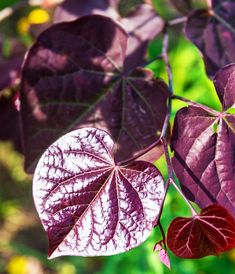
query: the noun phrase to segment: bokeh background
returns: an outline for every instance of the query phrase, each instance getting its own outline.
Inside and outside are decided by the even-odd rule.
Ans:
[[[170,251],[171,271],[160,263],[157,253],[153,251],[154,244],[161,239],[160,230],[156,228],[146,242],[139,247],[126,253],[114,256],[90,258],[76,257],[63,257],[51,260],[47,260],[47,238],[42,228],[33,203],[32,192],[32,177],[24,173],[23,166],[24,159],[21,154],[17,152],[11,142],[0,141],[0,273],[17,274],[136,274],[189,274],[193,273],[202,274],[220,274],[224,272],[231,274],[235,274],[235,249],[219,257],[211,256],[198,260],[188,260],[176,258]],[[216,109],[220,108],[212,82],[206,76],[203,62],[200,54],[196,47],[185,38],[182,31],[183,27],[180,25],[172,28],[170,35],[169,56],[172,69],[174,90],[176,94],[209,106]],[[10,60],[10,51],[12,39],[20,42],[23,47],[28,47],[32,44],[39,32],[49,24],[53,13],[53,5],[55,1],[33,1],[11,0],[0,0],[0,37],[2,41],[1,55],[5,61]],[[182,199],[173,188],[170,188],[164,206],[161,222],[164,229],[166,231],[172,219],[178,216],[190,216],[190,212]],[[153,4],[159,14],[167,20],[182,16],[169,1],[161,0],[154,0]],[[149,44],[147,58],[150,60],[160,54],[162,45],[162,37],[160,36]],[[147,66],[154,71],[156,76],[167,80],[164,64],[160,61],[155,61]],[[134,0],[121,1],[121,13],[126,14],[129,9],[142,1]],[[162,156],[155,164],[162,172],[167,179],[167,173],[164,156]],[[171,121],[172,125],[176,111],[186,104],[174,100]],[[206,1],[195,1],[195,6],[202,8]],[[5,90],[0,92],[0,96],[5,96],[9,91]],[[0,64],[0,78],[5,68]],[[8,15],[9,10],[14,12]],[[14,88],[17,89],[17,82]]]

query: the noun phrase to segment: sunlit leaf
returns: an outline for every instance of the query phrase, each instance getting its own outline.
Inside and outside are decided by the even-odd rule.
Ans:
[[[139,245],[150,235],[159,214],[164,193],[164,182],[160,173],[152,164],[141,161],[137,161],[125,166],[118,166],[113,160],[113,149],[114,143],[109,135],[104,131],[92,128],[83,128],[71,132],[60,138],[47,149],[41,158],[36,168],[33,183],[33,194],[36,207],[44,227],[48,234],[49,242],[49,256],[52,258],[63,255],[70,255],[91,256],[116,254],[133,248]]]
[[[222,112],[210,112],[202,108],[190,106],[182,109],[177,113],[174,125],[171,146],[174,153],[173,164],[175,172],[181,184],[183,191],[190,200],[194,201],[201,207],[205,207],[213,203],[217,202],[229,210],[235,217],[235,167],[235,115],[226,112],[235,102],[235,65],[228,65],[216,74],[214,84],[222,105]]]

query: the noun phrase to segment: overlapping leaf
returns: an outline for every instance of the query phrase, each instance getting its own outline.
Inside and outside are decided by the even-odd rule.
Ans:
[[[23,124],[24,144],[27,169],[32,171],[38,158],[51,142],[67,132],[80,127],[91,126],[106,129],[112,136],[116,143],[115,152],[116,161],[128,158],[156,140],[156,133],[161,130],[166,112],[166,102],[168,95],[168,88],[160,79],[154,80],[150,71],[143,69],[138,69],[131,73],[123,72],[122,68],[125,58],[127,39],[127,34],[121,27],[109,18],[98,15],[92,15],[70,22],[54,25],[40,36],[29,52],[23,68],[23,74],[21,88],[21,113]]]
[[[182,258],[201,258],[210,255],[218,255],[235,247],[235,220],[226,209],[218,205],[212,205],[203,209],[199,215],[194,216],[191,218],[184,218],[180,217],[173,220],[168,230],[167,241],[168,246],[175,255]]]
[[[222,112],[209,112],[199,107],[194,107],[190,106],[182,109],[177,113],[173,130],[171,146],[174,153],[173,164],[175,172],[180,181],[183,190],[187,197],[193,201],[196,201],[200,207],[204,207],[216,202],[222,205],[230,211],[235,217],[235,115],[230,113],[231,108],[235,106],[235,64],[224,67],[216,76],[214,83],[222,105]]]
[[[213,2],[212,12],[216,14],[226,22],[223,23],[213,16],[212,13],[206,10],[197,10],[192,13],[188,18],[186,26],[186,36],[199,48],[203,55],[205,61],[207,72],[210,77],[214,77],[215,73],[221,68],[227,64],[235,62],[235,21],[234,17],[235,7],[235,2],[227,0],[228,1],[222,1],[218,4],[217,0]]]
[[[54,23],[57,23],[67,21],[71,21],[76,19],[79,17],[94,14],[99,14],[111,17],[115,19],[117,19],[119,16],[117,9],[118,3],[120,1],[116,0],[112,1],[108,0],[88,0],[84,1],[70,0],[66,0],[60,5],[55,9],[54,16]]]
[[[164,192],[164,181],[159,171],[150,163],[138,161],[124,167],[116,165],[113,159],[113,141],[109,135],[102,130],[91,128],[83,128],[69,133],[59,139],[47,149],[41,158],[35,171],[33,183],[33,192],[35,204],[44,227],[48,234],[49,242],[49,254],[51,258],[63,255],[75,255],[86,256],[109,255],[126,251],[139,245],[148,237],[154,226],[160,210]]]
[[[129,36],[125,64],[126,69],[134,68],[139,65],[142,65],[145,57],[148,43],[150,41],[162,31],[164,27],[164,23],[163,19],[158,16],[152,6],[147,4],[142,4],[138,5],[133,9],[130,12],[126,17],[122,18],[119,13],[117,7],[117,1],[114,3],[110,3],[110,1],[98,0],[100,1],[89,0],[85,1],[67,0],[60,6],[56,10],[54,16],[56,22],[70,21],[78,18],[85,15],[94,14],[100,14],[108,16],[119,21],[123,25]]]
[[[18,82],[19,82],[21,65],[23,60],[24,54],[26,50],[24,46],[19,42],[15,40],[9,40],[9,48],[10,46],[9,52],[9,56],[5,59],[2,55],[2,48],[1,50],[2,45],[0,45],[0,76],[1,74],[0,81],[0,91],[6,88],[8,88],[14,85]]]

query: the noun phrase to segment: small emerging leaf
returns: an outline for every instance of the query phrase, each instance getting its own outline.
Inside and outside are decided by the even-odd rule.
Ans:
[[[218,255],[235,247],[235,220],[227,210],[219,205],[212,205],[203,209],[200,214],[190,218],[186,218],[180,217],[173,220],[168,230],[167,241],[168,246],[175,255],[182,258],[200,258],[211,255]]]
[[[36,168],[33,183],[33,192],[35,204],[43,225],[48,234],[49,242],[49,256],[52,258],[63,255],[70,255],[91,256],[116,254],[133,248],[141,244],[150,234],[155,224],[159,214],[164,194],[164,181],[159,171],[150,163],[138,161],[126,166],[117,166],[113,159],[113,147],[114,143],[110,136],[102,130],[91,128],[83,128],[71,132],[62,137],[49,147],[42,156]]]
[[[154,251],[158,252],[158,255],[161,262],[170,269],[171,268],[170,265],[170,260],[168,255],[167,250],[162,247],[162,241],[158,242],[154,247]]]

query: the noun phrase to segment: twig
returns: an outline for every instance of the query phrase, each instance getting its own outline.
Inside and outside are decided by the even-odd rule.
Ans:
[[[211,108],[196,102],[194,102],[186,98],[173,94],[172,94],[171,98],[173,99],[177,99],[181,101],[185,102],[192,106],[199,107],[212,114],[215,116],[219,116],[220,114],[221,113],[213,109],[211,109]]]
[[[165,185],[165,192],[162,205],[163,208],[163,206],[168,189],[170,184],[172,184],[186,202],[189,207],[191,210],[193,217],[197,214],[195,210],[192,206],[188,199],[187,199],[183,193],[175,183],[173,178],[174,174],[173,168],[170,156],[168,147],[167,134],[167,129],[169,122],[172,107],[173,89],[172,73],[171,68],[169,62],[168,53],[169,39],[167,31],[165,31],[163,41],[163,48],[162,52],[163,60],[165,64],[167,72],[168,77],[168,81],[170,96],[169,98],[167,112],[162,131],[160,139],[161,139],[163,145],[168,171],[168,179]],[[157,221],[159,222],[159,221],[160,216]]]
[[[161,143],[161,139],[160,138],[158,139],[149,146],[141,151],[141,152],[128,159],[118,162],[117,165],[121,166],[126,165],[141,157],[141,156],[145,154],[155,147],[156,146]]]
[[[169,180],[170,182],[178,192],[180,195],[182,197],[189,207],[191,211],[193,216],[197,215],[197,213],[195,209],[194,209],[192,205],[186,197],[182,191],[175,182],[173,178],[170,178]]]
[[[213,17],[215,18],[229,30],[234,34],[235,34],[235,30],[232,25],[231,25],[226,21],[219,15],[212,10],[210,12]]]
[[[187,20],[187,16],[182,16],[184,17],[178,17],[180,18],[173,19],[167,22],[168,27],[169,26],[173,26],[179,24],[185,23]]]

